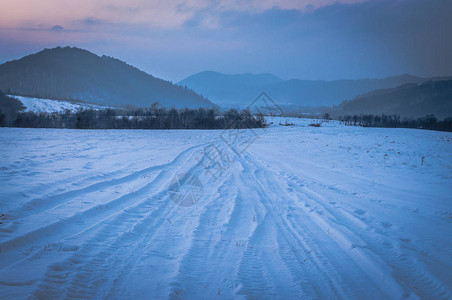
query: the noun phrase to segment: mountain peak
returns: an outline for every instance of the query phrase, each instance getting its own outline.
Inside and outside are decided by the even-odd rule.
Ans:
[[[99,57],[99,56],[85,49],[80,48],[76,47],[66,46],[62,47],[60,46],[56,46],[58,47],[50,48],[45,48],[35,54],[31,54],[31,56],[34,55],[58,55],[56,54],[63,55],[86,55]]]

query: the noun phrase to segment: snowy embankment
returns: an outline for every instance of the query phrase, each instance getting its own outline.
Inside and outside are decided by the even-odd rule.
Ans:
[[[108,107],[96,105],[94,104],[73,102],[61,100],[55,100],[38,98],[19,96],[10,95],[8,96],[19,100],[26,107],[25,112],[44,113],[64,113],[67,111],[74,113],[80,110],[100,110],[108,108]]]
[[[165,131],[67,130],[0,128],[1,157],[0,174],[0,296],[4,299],[33,297],[54,298],[76,297],[129,299],[158,298],[270,298],[293,299],[298,298],[347,299],[450,298],[452,294],[452,198],[452,133],[419,130],[346,127],[332,121],[319,127],[306,126],[313,120],[288,119],[296,126],[277,126],[286,120],[274,118],[272,127],[264,130],[226,131],[181,130]]]

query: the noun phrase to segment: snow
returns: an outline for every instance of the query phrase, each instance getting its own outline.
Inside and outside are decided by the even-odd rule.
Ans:
[[[86,103],[80,103],[61,100],[56,100],[37,98],[20,96],[10,95],[9,96],[18,100],[26,107],[25,112],[44,113],[63,113],[68,110],[74,113],[80,110],[86,109],[95,110],[105,109],[109,107],[102,106]]]
[[[452,134],[425,130],[368,128],[345,126],[333,121],[322,123],[321,127],[308,126],[313,119],[271,118],[273,125],[266,129],[237,130],[76,130],[0,128],[0,212],[0,295],[2,299],[31,298],[111,298],[118,299],[163,298],[278,298],[282,299],[307,298],[385,299],[452,298],[452,205]],[[295,126],[281,126],[286,120]]]

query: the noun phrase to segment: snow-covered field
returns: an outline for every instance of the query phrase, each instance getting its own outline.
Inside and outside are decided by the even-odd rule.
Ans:
[[[25,112],[44,113],[63,113],[68,110],[74,113],[80,110],[87,109],[98,110],[107,108],[107,107],[86,103],[80,103],[72,102],[61,100],[55,100],[38,98],[19,96],[9,95],[9,96],[18,100],[26,107]]]
[[[346,127],[332,121],[317,128],[306,125],[313,120],[289,119],[296,126],[277,126],[286,120],[274,118],[272,127],[264,130],[227,131],[177,130],[169,131],[22,129],[0,127],[0,211],[0,298],[93,298],[134,299],[157,298],[208,299],[216,298],[345,299],[446,299],[452,296],[452,134],[422,130]]]

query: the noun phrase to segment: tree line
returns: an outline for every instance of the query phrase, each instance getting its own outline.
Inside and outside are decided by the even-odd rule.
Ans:
[[[154,105],[151,107],[126,111],[117,109],[93,110],[82,110],[75,112],[67,111],[64,113],[48,113],[16,112],[14,120],[7,120],[0,117],[0,126],[6,126],[30,128],[56,128],[79,129],[228,129],[251,128],[262,128],[266,126],[265,118],[260,114],[255,116],[248,110],[239,111],[234,109],[221,113],[216,109],[210,108],[188,109],[176,109],[174,108],[168,109]]]
[[[344,122],[345,125],[349,125],[367,127],[375,127],[398,128],[411,128],[435,130],[444,131],[452,131],[452,118],[450,117],[440,121],[435,116],[431,114],[421,118],[402,118],[398,115],[389,115],[381,114],[383,115],[364,114],[358,115],[346,115],[338,118],[340,121]]]

